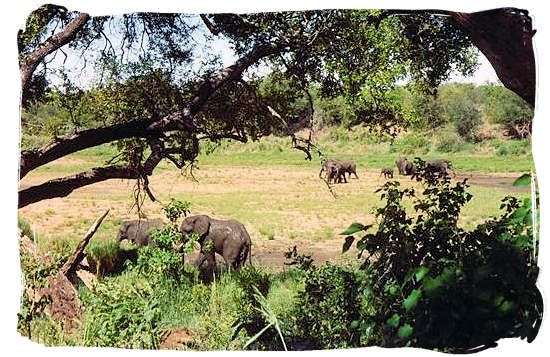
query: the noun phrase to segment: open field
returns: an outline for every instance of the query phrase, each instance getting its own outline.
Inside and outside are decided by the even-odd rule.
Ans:
[[[318,177],[319,161],[305,162],[302,154],[286,148],[282,151],[236,152],[227,155],[220,152],[201,157],[194,175],[197,181],[165,163],[159,166],[150,180],[153,191],[161,202],[167,202],[170,197],[190,201],[192,214],[207,214],[217,218],[233,218],[244,223],[253,240],[253,261],[269,266],[282,266],[283,253],[295,244],[300,252],[311,254],[319,262],[326,260],[343,262],[353,258],[353,254],[340,255],[343,237],[338,234],[354,222],[370,223],[374,220],[373,209],[383,203],[374,191],[385,181],[379,174],[379,167],[391,165],[395,155],[378,155],[378,162],[367,155],[357,155],[359,180],[350,179],[348,184],[333,185],[336,199]],[[132,206],[134,181],[110,180],[79,189],[67,197],[48,200],[25,207],[19,211],[20,215],[31,222],[37,234],[39,248],[47,250],[59,244],[75,245],[96,217],[108,208],[112,210],[93,240],[108,241],[116,239],[118,226],[122,220],[138,217]],[[470,228],[499,213],[500,200],[507,195],[525,197],[529,194],[525,188],[519,189],[510,185],[522,172],[491,172],[502,165],[493,157],[485,157],[464,159],[472,167],[491,161],[495,166],[486,166],[486,172],[464,171],[460,158],[451,156],[458,173],[457,179],[469,178],[473,199],[465,208],[460,222],[464,227]],[[95,150],[78,153],[56,161],[34,171],[21,181],[21,188],[63,175],[87,169],[107,158],[106,151]],[[150,218],[162,216],[161,205],[145,200],[142,211]],[[404,176],[398,176],[394,177],[404,186],[421,186]],[[529,159],[513,161],[529,165]],[[343,153],[340,157],[351,157]]]

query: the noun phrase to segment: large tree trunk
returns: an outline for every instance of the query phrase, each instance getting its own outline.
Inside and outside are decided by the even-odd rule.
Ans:
[[[472,41],[487,58],[495,70],[497,75],[504,86],[516,93],[531,105],[535,106],[536,71],[534,54],[532,44],[532,36],[536,33],[532,29],[531,19],[526,11],[512,8],[497,9],[473,13],[450,12],[452,17],[463,31],[468,34]]]
[[[36,50],[22,58],[20,61],[20,69],[22,80],[22,90],[25,90],[31,78],[39,63],[47,56],[71,41],[75,38],[78,32],[86,23],[91,17],[86,13],[80,13],[77,17],[70,22],[63,30],[49,38],[44,42],[38,46]]]

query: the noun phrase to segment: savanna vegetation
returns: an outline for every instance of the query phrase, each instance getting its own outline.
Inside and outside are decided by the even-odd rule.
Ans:
[[[21,263],[25,286],[17,329],[32,340],[49,345],[92,346],[151,349],[236,350],[295,350],[375,346],[394,347],[413,346],[448,352],[472,352],[495,346],[500,337],[535,339],[542,319],[542,298],[536,286],[538,246],[537,198],[529,196],[530,175],[519,176],[533,170],[530,140],[534,98],[530,18],[520,9],[502,9],[473,14],[439,11],[334,10],[248,14],[195,15],[138,13],[96,18],[47,4],[31,14],[18,36],[23,93],[19,209],[20,230],[34,241],[40,254],[21,253]],[[177,225],[188,214],[204,214],[242,221],[252,237],[252,266],[214,272],[188,264],[200,244],[200,236],[183,234]],[[49,297],[36,299],[32,292],[50,285],[94,218],[107,208],[111,210],[84,251],[93,282],[73,281],[81,312],[69,329],[48,312]],[[138,247],[119,242],[116,232],[125,218],[161,217],[168,223],[151,233],[153,245]],[[471,76],[477,65],[476,46],[488,56],[505,86],[489,83],[478,85],[447,82],[452,71]],[[356,162],[359,176],[346,184],[329,184],[318,178],[322,161],[335,157]],[[81,56],[83,68],[94,65],[86,85],[77,84],[74,70],[64,65],[52,69],[53,56],[65,45],[69,55]],[[380,168],[394,167],[397,155],[414,159],[416,175],[381,179]],[[229,42],[235,61],[225,68],[210,46],[215,38]],[[457,177],[429,171],[423,163],[432,157],[451,160]],[[521,46],[513,60],[499,54],[502,49],[490,36],[509,39],[506,49]]]

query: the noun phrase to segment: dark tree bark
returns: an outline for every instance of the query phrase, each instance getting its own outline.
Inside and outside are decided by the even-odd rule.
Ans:
[[[60,48],[74,39],[78,32],[86,23],[91,17],[85,13],[80,13],[77,17],[70,22],[63,30],[49,38],[41,44],[32,52],[27,55],[20,60],[20,69],[22,80],[22,89],[25,90],[30,81],[31,78],[39,63],[48,55]]]
[[[531,20],[526,11],[513,8],[504,8],[472,13],[450,12],[452,17],[460,28],[467,34],[475,45],[487,58],[495,70],[497,75],[504,86],[516,93],[531,105],[535,106],[536,75],[535,61],[532,43],[532,38],[535,32],[532,28]]]

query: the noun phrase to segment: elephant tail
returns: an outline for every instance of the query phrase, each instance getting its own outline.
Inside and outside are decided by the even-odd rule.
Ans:
[[[251,245],[250,245],[248,250],[248,254],[249,264],[252,265],[251,256]]]

